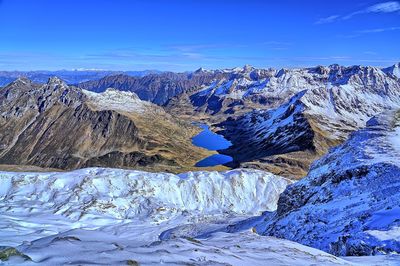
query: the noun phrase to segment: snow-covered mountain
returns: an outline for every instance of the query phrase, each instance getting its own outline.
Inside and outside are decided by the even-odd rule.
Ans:
[[[172,73],[168,72],[137,77],[131,77],[123,75],[109,76],[97,81],[78,84],[84,90],[79,92],[82,99],[73,102],[84,102],[90,111],[102,112],[113,111],[130,119],[135,116],[135,125],[142,128],[141,139],[138,143],[139,148],[124,148],[124,154],[110,154],[104,150],[99,154],[101,163],[95,158],[96,166],[126,166],[126,161],[132,161],[131,156],[126,157],[126,150],[151,149],[151,159],[141,155],[132,157],[143,157],[144,163],[153,163],[161,158],[167,169],[183,152],[186,156],[175,167],[180,168],[193,165],[198,161],[184,148],[196,131],[186,126],[184,133],[179,130],[182,125],[173,121],[175,117],[187,119],[191,122],[200,120],[213,124],[212,129],[220,130],[233,144],[230,148],[222,152],[233,157],[232,167],[248,167],[264,169],[277,174],[297,178],[305,175],[311,162],[326,153],[329,148],[343,142],[350,132],[362,127],[370,117],[388,109],[400,107],[400,79],[396,76],[399,64],[386,68],[357,66],[347,67],[337,65],[292,69],[259,69],[249,66],[239,68],[220,70],[208,70],[200,69],[191,73]],[[151,107],[152,111],[143,113],[152,113],[151,118],[141,119],[140,109],[148,105],[127,92],[137,93],[138,98],[162,104],[168,102],[164,109],[173,116],[169,116],[161,108]],[[26,109],[19,106],[15,97],[1,113],[16,112],[14,118]],[[46,165],[59,168],[61,163],[58,158],[51,162],[46,157]],[[12,87],[25,87],[17,82],[2,89],[2,95]],[[171,155],[167,143],[172,143],[178,150]],[[37,165],[42,158],[35,159],[32,155],[29,159],[31,164]],[[23,116],[25,120],[19,125],[22,130],[29,120],[29,116]],[[106,91],[110,86],[125,92]],[[79,158],[88,156],[79,151],[75,153]],[[70,164],[76,163],[76,159],[64,158]],[[205,154],[205,150],[197,149],[196,154]],[[110,161],[120,161],[119,165],[110,165]],[[181,135],[170,137],[169,132]],[[105,93],[96,94],[87,90]],[[36,97],[45,97],[36,92]],[[76,88],[68,92],[80,91]],[[14,119],[7,124],[15,124]],[[164,121],[170,121],[166,127]],[[151,136],[158,130],[157,136]],[[51,102],[57,98],[50,97]],[[32,89],[36,86],[29,83]],[[159,143],[162,138],[168,139]],[[3,146],[8,145],[4,140]],[[106,119],[101,118],[103,124]],[[3,162],[11,164],[16,162]],[[184,141],[185,145],[179,145]]]
[[[89,104],[98,110],[113,110],[122,112],[135,113],[145,112],[148,111],[163,112],[162,108],[157,107],[147,101],[141,101],[135,93],[131,92],[126,92],[117,90],[112,88],[108,88],[105,92],[99,93],[83,90],[81,91],[89,98]]]
[[[301,180],[289,186],[281,195],[279,199],[277,212],[273,218],[269,217],[256,228],[259,233],[281,237],[323,250],[332,254],[343,256],[348,255],[355,256],[400,253],[400,127],[400,113],[390,112],[368,120],[366,128],[351,134],[350,138],[344,144],[333,149],[324,157],[312,164],[311,169],[307,176]]]
[[[365,126],[366,121],[373,116],[386,110],[400,107],[400,82],[396,77],[387,74],[380,69],[372,67],[354,67],[346,68],[335,65],[327,68],[289,70],[274,77],[274,83],[268,83],[258,93],[282,96],[294,95],[275,109],[267,109],[254,110],[236,118],[231,118],[218,125],[224,128],[222,132],[234,145],[224,152],[234,157],[235,161],[243,166],[253,167],[257,166],[279,174],[299,177],[306,172],[310,163],[315,159],[327,152],[328,148],[343,142],[351,132]],[[245,91],[251,94],[255,91]],[[276,79],[281,79],[277,83]]]
[[[323,88],[327,90],[331,87],[335,87],[347,85],[370,90],[375,87],[379,90],[385,86],[392,86],[393,82],[397,82],[395,77],[400,65],[398,64],[388,68],[382,69],[375,67],[354,66],[348,67],[338,65],[322,66],[307,68],[282,69],[278,70],[272,69],[258,69],[248,66],[226,70],[215,70],[214,73],[224,73],[225,75],[219,77],[210,84],[205,84],[194,90],[188,91],[185,100],[190,102],[195,112],[204,112],[215,116],[222,113],[231,114],[240,113],[242,109],[248,110],[255,107],[265,109],[273,107],[277,107],[287,101],[296,94],[304,90],[320,89]],[[175,99],[176,102],[184,99]],[[170,105],[174,104],[173,100]]]
[[[136,93],[140,99],[152,102],[161,105],[165,104],[167,102],[173,97],[189,90],[195,89],[200,86],[209,84],[212,80],[217,79],[217,80],[229,75],[220,71],[204,71],[200,70],[194,72],[180,73],[166,72],[136,77],[122,74],[118,75],[113,75],[107,76],[98,80],[94,80],[81,83],[77,86],[83,89],[96,92],[102,92],[111,87],[123,91],[130,91]]]

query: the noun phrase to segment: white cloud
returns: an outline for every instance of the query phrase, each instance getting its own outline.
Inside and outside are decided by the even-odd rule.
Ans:
[[[400,10],[400,6],[399,2],[394,1],[392,2],[386,2],[373,5],[366,8],[365,9],[354,12],[343,17],[344,20],[349,19],[356,15],[362,14],[373,13],[392,13]]]
[[[315,24],[324,24],[333,22],[339,18],[341,16],[337,15],[333,15],[328,17],[322,18],[320,18],[317,22],[316,20]]]
[[[377,28],[373,29],[360,30],[348,35],[340,35],[337,37],[350,38],[354,38],[367,34],[379,33],[386,32],[395,31],[400,30],[400,27],[396,26],[398,27]]]
[[[383,13],[388,13],[395,12],[400,10],[400,6],[399,2],[395,2],[387,2],[374,5],[366,9],[366,12]]]
[[[390,27],[388,28],[382,28],[370,29],[359,31],[358,32],[358,33],[363,34],[374,33],[378,33],[382,32],[391,31],[400,30],[400,27]]]
[[[391,13],[400,11],[400,3],[397,1],[391,1],[389,2],[385,2],[376,4],[368,7],[364,9],[359,10],[346,15],[341,16],[339,15],[333,15],[328,17],[322,18],[321,18],[314,23],[316,24],[322,24],[331,23],[340,20],[346,20],[351,18],[357,15],[363,14],[374,13]]]

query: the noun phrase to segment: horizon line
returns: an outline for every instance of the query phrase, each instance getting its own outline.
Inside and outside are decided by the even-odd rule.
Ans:
[[[176,71],[172,70],[148,69],[132,69],[116,70],[101,68],[76,68],[68,69],[64,68],[56,69],[39,69],[23,70],[19,69],[9,70],[4,70],[0,69],[0,72],[54,72],[66,71],[71,72],[133,72],[168,72],[179,73],[194,72],[198,70],[214,71],[221,70],[231,70],[239,68],[252,67],[255,69],[277,69],[275,70],[284,69],[294,69],[307,68],[324,67],[328,67],[336,65],[347,67],[361,66],[368,67],[366,66],[381,68],[385,68],[390,67],[396,65],[400,65],[400,59],[397,61],[393,60],[388,65],[348,64],[341,64],[337,63],[325,64],[307,65],[291,66],[280,67],[268,66],[258,67],[250,64],[246,64],[242,66],[229,67],[223,68],[211,68],[199,67],[193,70]]]

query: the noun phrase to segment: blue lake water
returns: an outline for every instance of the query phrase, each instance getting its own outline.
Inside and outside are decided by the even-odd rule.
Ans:
[[[203,129],[199,134],[192,138],[192,143],[197,146],[210,150],[216,150],[225,149],[231,146],[233,144],[227,140],[221,135],[217,134],[210,130],[208,126],[204,124],[195,124]],[[204,167],[220,165],[233,161],[232,157],[226,155],[220,154],[215,154],[208,157],[197,162],[195,166],[198,167]]]
[[[197,167],[206,167],[220,165],[230,162],[233,160],[231,156],[229,156],[221,154],[215,154],[201,160],[194,165]]]

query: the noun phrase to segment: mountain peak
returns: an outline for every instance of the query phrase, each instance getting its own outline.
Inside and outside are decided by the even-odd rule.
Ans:
[[[199,73],[206,72],[206,69],[202,67],[200,67],[200,68],[194,71],[194,73]]]
[[[334,70],[337,70],[341,68],[341,67],[343,67],[338,64],[332,64],[327,67]]]
[[[382,69],[382,71],[386,73],[387,74],[393,75],[394,76],[400,79],[400,62],[398,63],[397,63],[387,68]]]
[[[247,64],[243,66],[243,70],[246,72],[251,71],[255,69],[254,67],[248,64]]]
[[[284,75],[286,72],[287,74],[287,69],[283,68],[281,68],[281,69],[277,71],[275,77],[279,78],[280,77]]]
[[[26,77],[22,76],[20,77],[19,77],[12,83],[15,84],[28,84],[32,83],[31,80]]]
[[[54,77],[50,77],[48,80],[47,84],[62,85],[66,85],[66,84],[63,80],[56,76],[52,76]]]

